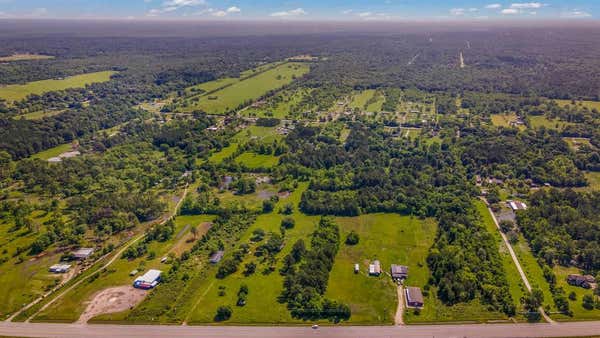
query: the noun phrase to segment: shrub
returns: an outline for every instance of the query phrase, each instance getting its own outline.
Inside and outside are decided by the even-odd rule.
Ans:
[[[218,322],[228,320],[231,316],[233,311],[232,310],[230,306],[219,306],[217,309],[216,314],[214,318],[214,320]]]
[[[290,229],[294,227],[295,225],[295,220],[291,217],[285,217],[281,222],[281,226],[286,229]]]
[[[359,234],[354,231],[352,231],[347,235],[345,243],[348,245],[355,245],[359,243]]]

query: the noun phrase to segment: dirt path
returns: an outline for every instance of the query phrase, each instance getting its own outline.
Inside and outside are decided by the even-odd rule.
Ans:
[[[493,220],[503,240],[518,271],[525,286],[530,293],[532,289],[527,277],[512,247],[505,234],[502,232],[498,222],[493,212],[486,201],[482,198],[488,207],[488,211],[492,217]],[[540,313],[546,322],[551,323],[556,323],[547,315],[542,307],[539,308]]]
[[[397,288],[397,293],[398,303],[397,310],[395,316],[395,325],[404,325],[403,317],[404,309],[404,289],[402,285],[398,285]]]
[[[67,293],[98,272],[108,268],[113,263],[122,256],[123,252],[132,245],[145,237],[145,233],[143,233],[126,244],[105,264],[100,267],[93,272],[85,276],[63,291],[30,316],[25,322],[28,323],[33,318],[46,309],[52,304],[63,297]],[[167,217],[160,221],[160,225],[166,223],[169,219],[175,215],[181,204],[187,195],[188,191],[187,185],[181,198],[176,205],[172,213]],[[10,321],[20,313],[25,310],[41,301],[48,295],[54,291],[54,290],[49,293],[37,299],[23,308],[8,319],[6,321]]]
[[[124,311],[133,307],[143,300],[147,293],[145,290],[137,289],[129,285],[125,286],[115,287],[103,290],[96,294],[89,303],[86,309],[82,314],[77,322],[79,324],[87,323],[91,319],[102,314],[112,313]]]

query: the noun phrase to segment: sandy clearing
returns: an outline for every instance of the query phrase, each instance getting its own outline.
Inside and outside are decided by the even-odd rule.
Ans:
[[[105,289],[94,295],[92,300],[89,303],[86,309],[80,317],[77,323],[85,323],[92,318],[101,314],[112,313],[124,311],[135,306],[143,300],[147,293],[145,290],[137,289],[129,285]]]

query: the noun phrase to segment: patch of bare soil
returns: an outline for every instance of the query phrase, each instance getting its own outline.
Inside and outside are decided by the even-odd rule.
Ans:
[[[103,314],[119,312],[124,311],[133,307],[142,301],[146,295],[146,291],[144,290],[134,288],[133,286],[127,285],[105,289],[94,295],[83,314],[79,318],[78,323],[85,323],[94,317]]]

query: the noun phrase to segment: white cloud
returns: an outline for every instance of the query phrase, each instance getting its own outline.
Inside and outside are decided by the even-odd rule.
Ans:
[[[37,17],[46,16],[44,15],[48,14],[48,10],[45,8],[34,8],[30,14],[30,16]]]
[[[270,16],[275,17],[290,17],[306,15],[308,13],[301,8],[297,8],[292,10],[276,12],[270,14]]]
[[[501,12],[501,14],[506,15],[513,15],[518,14],[521,12],[517,9],[513,8],[509,8],[507,9],[503,9]]]
[[[494,4],[490,4],[485,6],[485,8],[490,9],[500,9],[502,7],[501,4],[495,3]]]
[[[510,6],[510,8],[517,9],[536,9],[541,8],[546,5],[538,2],[530,2],[528,3],[512,3]]]
[[[570,11],[562,13],[561,14],[560,16],[564,18],[588,18],[592,16],[590,13],[584,11],[578,10],[573,10],[571,11]]]
[[[374,16],[373,15],[373,13],[371,12],[362,12],[358,14],[358,16],[363,18],[368,17]]]
[[[159,15],[163,13],[167,13],[175,11],[181,8],[199,6],[206,5],[206,0],[165,0],[159,8],[150,9],[147,14],[147,16],[155,16]]]
[[[469,8],[468,11],[471,12],[476,12],[479,10],[476,8]]]
[[[343,10],[341,13],[345,15],[347,15],[353,13],[353,10],[351,9],[347,9],[349,10]]]
[[[213,16],[218,17],[223,17],[227,15],[228,13],[226,11],[220,10],[218,11],[216,11],[212,13]]]
[[[241,11],[241,9],[240,8],[236,6],[232,6],[232,7],[227,8],[226,12],[229,13],[240,13]]]
[[[450,14],[454,16],[461,16],[465,14],[465,9],[463,8],[453,8],[450,10]]]

